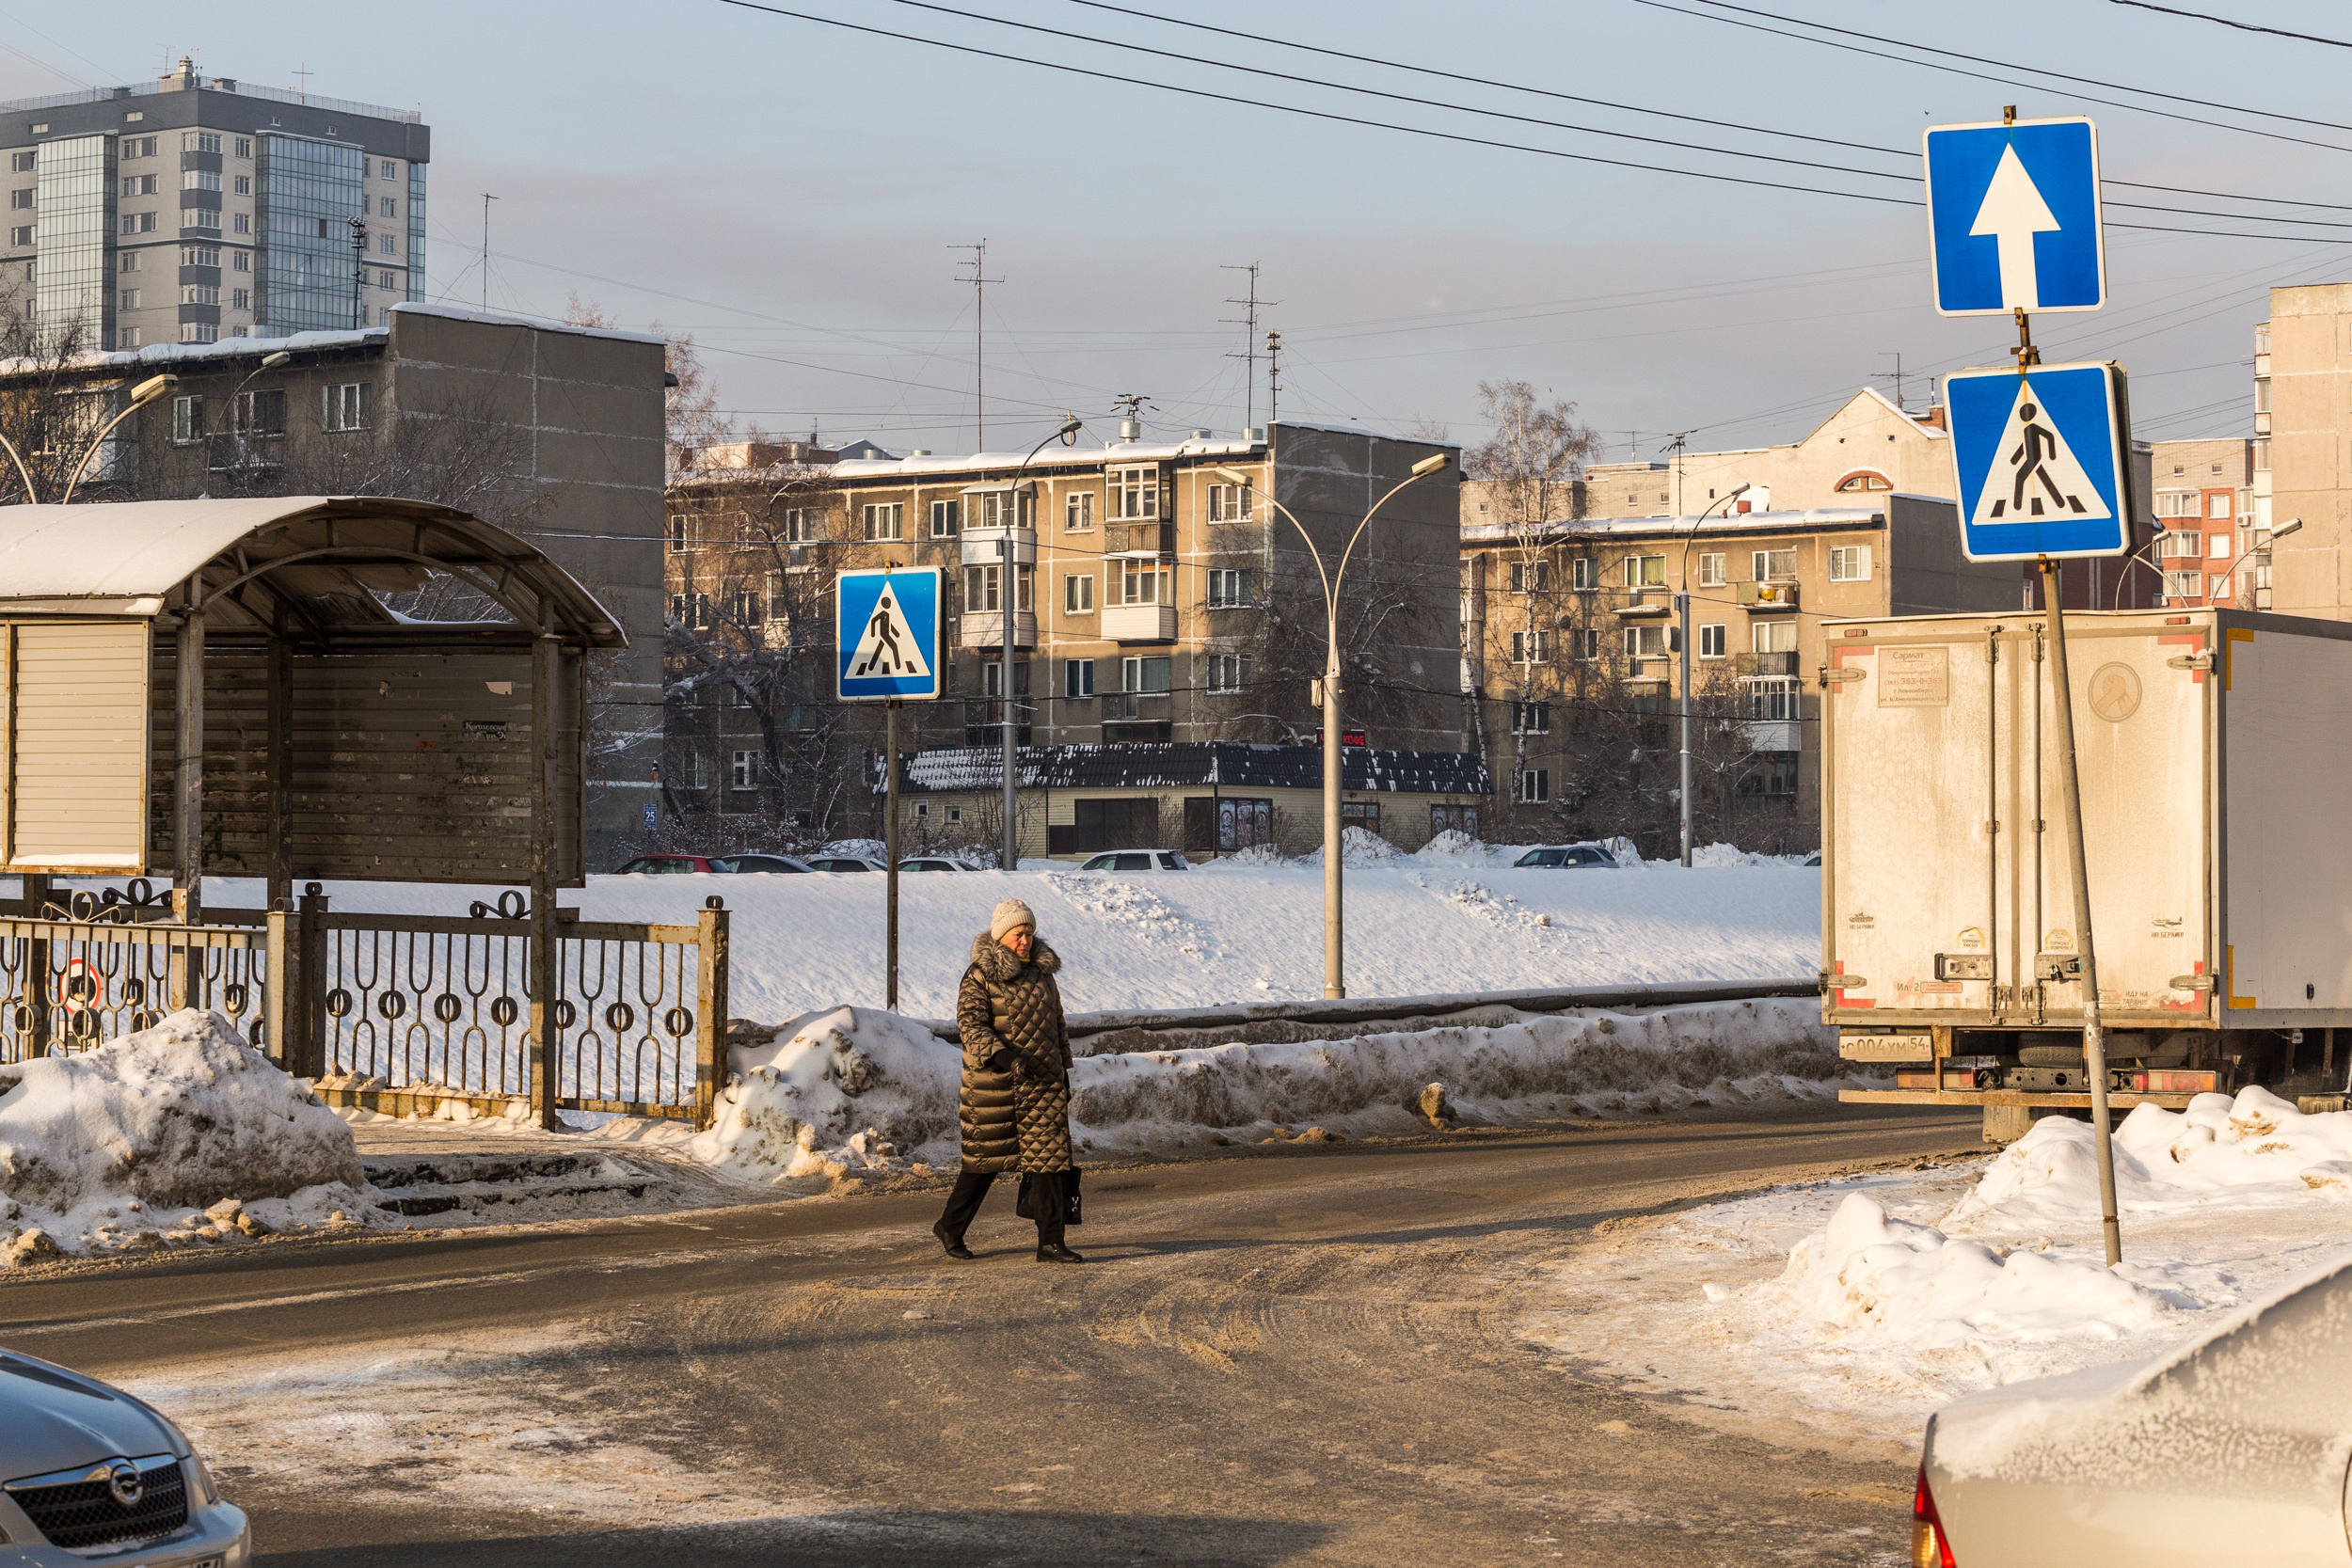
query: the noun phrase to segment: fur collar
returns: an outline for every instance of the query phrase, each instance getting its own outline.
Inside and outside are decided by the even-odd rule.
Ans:
[[[1001,986],[1017,977],[1024,966],[1020,958],[983,930],[973,941],[971,955],[973,964],[979,969],[984,978]],[[1048,975],[1055,974],[1060,966],[1058,956],[1041,937],[1033,940],[1029,966]]]

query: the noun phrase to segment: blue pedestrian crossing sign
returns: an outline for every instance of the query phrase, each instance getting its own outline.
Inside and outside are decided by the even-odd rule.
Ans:
[[[1972,562],[2120,555],[2132,547],[2133,496],[2129,465],[2128,409],[2124,372],[2112,362],[1968,369],[1947,376],[1945,395],[1958,475],[1963,549]]]
[[[936,567],[839,572],[836,576],[837,695],[841,701],[932,700],[940,695],[941,572]]]
[[[2106,293],[2096,134],[2090,119],[2074,118],[1930,127],[1923,141],[1936,309],[1946,316],[2094,310],[2105,305]]]

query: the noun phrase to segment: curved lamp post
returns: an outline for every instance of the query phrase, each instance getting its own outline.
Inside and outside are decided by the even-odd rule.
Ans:
[[[75,487],[90,462],[114,428],[136,410],[168,393],[177,383],[177,376],[161,373],[133,388],[130,403],[103,427],[74,468],[59,504],[70,504]]]
[[[1017,711],[1014,685],[1018,566],[1015,534],[1021,514],[1021,473],[1043,447],[1058,439],[1070,445],[1085,421],[1068,413],[1058,428],[1037,443],[1016,467],[1006,496],[1011,504],[1009,519],[999,514],[1004,531],[997,544],[1000,557],[1000,616],[1003,634],[1000,676],[1003,720],[1002,761],[1003,832],[1002,868],[1009,872],[1018,870],[1017,778],[1016,771]],[[1033,566],[1033,615],[1035,591]],[[1033,700],[1039,696],[1033,685]]]
[[[1681,865],[1687,869],[1692,864],[1692,692],[1691,599],[1688,562],[1690,551],[1705,521],[1720,509],[1711,505],[1708,511],[1698,515],[1687,536],[1681,562],[1677,597],[1679,635],[1679,799]],[[1743,483],[1722,501],[1724,510],[1753,484]]]
[[[1383,504],[1411,483],[1444,470],[1454,462],[1450,453],[1442,451],[1414,464],[1408,476],[1380,498],[1350,534],[1336,571],[1327,569],[1312,538],[1289,510],[1268,495],[1265,501],[1295,526],[1318,569],[1327,603],[1327,667],[1321,683],[1324,745],[1324,822],[1326,946],[1325,998],[1343,998],[1343,861],[1340,797],[1342,775],[1342,673],[1337,636],[1339,594],[1352,551]],[[1218,480],[1247,488],[1252,484],[1250,478],[1232,468],[1220,467],[1209,470]]]
[[[237,401],[252,379],[264,372],[283,366],[291,362],[293,356],[289,351],[279,350],[266,355],[234,388],[227,401],[231,421],[237,420]],[[241,470],[245,465],[246,452],[246,440],[248,429],[241,424],[236,427],[237,442],[237,461]],[[209,461],[214,436],[208,436],[205,444]]]
[[[2268,537],[2258,546],[2250,544],[2232,562],[2224,576],[2225,580],[2234,582],[2234,573],[2247,558],[2259,550],[2266,551],[2280,539],[2298,531],[2303,526],[2303,520],[2298,517],[2289,519],[2267,531]],[[2246,531],[2250,536],[2254,531],[2250,529]]]

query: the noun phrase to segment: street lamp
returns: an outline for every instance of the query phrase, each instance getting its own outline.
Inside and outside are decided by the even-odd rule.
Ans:
[[[31,504],[38,504],[38,496],[24,461],[14,445],[4,436],[0,436],[0,447],[4,447],[14,463],[24,485],[27,502]]]
[[[132,413],[169,392],[177,383],[177,377],[163,373],[141,383],[132,389],[130,403],[103,426],[75,467],[59,504],[69,504],[80,478],[111,431]]]
[[[2280,539],[2298,531],[2303,526],[2303,520],[2298,517],[2289,519],[2267,531],[2269,536],[2258,546],[2251,543],[2233,562],[2223,576],[2226,581],[2234,582],[2234,574],[2239,564],[2258,549],[2267,550]],[[2254,531],[2249,530],[2249,540]]]
[[[1712,505],[1696,518],[1685,540],[1677,596],[1679,635],[1679,724],[1680,736],[1679,789],[1681,865],[1689,869],[1692,863],[1692,639],[1689,553],[1704,522],[1719,509]],[[1740,485],[1722,503],[1724,510],[1752,486],[1752,483]]]
[[[1000,676],[1003,720],[1002,761],[1003,870],[1018,870],[1017,780],[1016,773],[1017,712],[1014,687],[1014,667],[1018,572],[1016,532],[1024,492],[1020,474],[1043,447],[1058,439],[1070,445],[1085,421],[1068,413],[1059,427],[1038,443],[1021,462],[1006,494],[1010,513],[999,512],[1003,530],[997,545],[1000,561],[1000,616],[1003,634]]]
[[[289,351],[279,350],[267,355],[235,386],[227,401],[230,418],[237,436],[237,461],[240,470],[245,467],[246,425],[238,419],[238,400],[252,379],[264,372],[283,366],[291,362],[293,356]],[[206,441],[208,467],[214,436],[208,435]]]
[[[1325,998],[1343,998],[1343,861],[1340,797],[1342,779],[1342,673],[1337,639],[1338,596],[1354,547],[1382,506],[1409,484],[1445,470],[1454,462],[1451,453],[1441,451],[1414,464],[1407,478],[1382,495],[1350,534],[1336,571],[1328,570],[1311,536],[1295,516],[1270,495],[1264,499],[1296,529],[1317,566],[1327,603],[1327,672],[1320,684],[1324,743],[1324,822],[1326,954]],[[1209,470],[1216,479],[1243,488],[1253,483],[1249,477],[1233,468],[1221,467]]]

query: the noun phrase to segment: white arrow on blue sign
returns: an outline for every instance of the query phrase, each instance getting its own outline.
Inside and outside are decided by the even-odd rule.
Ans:
[[[2105,305],[2106,293],[2096,135],[2091,120],[2077,118],[1931,127],[1923,141],[1936,309],[1945,315],[2094,310]]]
[[[931,700],[940,696],[941,572],[936,567],[839,572],[836,577],[837,696],[844,701]]]
[[[2128,408],[2124,372],[2112,362],[1970,369],[1947,375],[1945,396],[1958,473],[1964,553],[1974,562],[2119,555],[2132,547],[2133,496],[2128,460]]]

